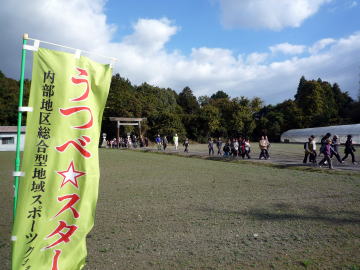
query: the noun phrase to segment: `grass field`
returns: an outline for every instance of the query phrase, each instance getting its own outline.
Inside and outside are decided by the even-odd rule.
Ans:
[[[100,191],[94,228],[88,237],[88,263],[85,270],[100,269],[104,270],[121,269],[350,269],[360,269],[360,174],[334,174],[294,170],[248,164],[215,161],[134,151],[100,149],[101,172]],[[9,269],[10,243],[9,244],[11,218],[13,153],[0,153],[0,188],[1,192],[0,203],[0,268]]]
[[[282,167],[295,167],[293,166],[302,167],[311,167],[310,163],[302,164],[304,156],[304,151],[303,144],[295,144],[273,143],[271,145],[270,152],[271,160],[258,160],[260,152],[257,142],[252,142],[251,158],[250,162],[259,162],[263,164],[272,164],[279,165]],[[208,148],[207,144],[194,144],[190,146],[190,154],[183,153],[183,146],[176,152],[171,144],[167,149],[166,152],[179,154],[189,156],[193,155],[205,157],[208,157]],[[333,156],[332,162],[335,170],[348,171],[356,171],[360,172],[360,164],[354,165],[351,162],[351,157],[349,156],[345,162],[341,165]],[[341,159],[344,155],[344,147],[340,145],[339,152]],[[355,159],[360,162],[360,151],[355,151]],[[219,158],[216,147],[214,147],[215,153],[214,158],[217,159]],[[153,151],[156,151],[156,146],[152,146],[148,148]],[[324,157],[322,156],[318,156],[317,159],[318,162]],[[319,152],[319,144],[318,147],[317,152]]]

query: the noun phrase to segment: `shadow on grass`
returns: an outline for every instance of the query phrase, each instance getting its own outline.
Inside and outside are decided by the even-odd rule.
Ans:
[[[238,211],[223,209],[201,208],[194,209],[197,211],[206,212],[221,215],[227,215],[251,218],[264,221],[286,221],[290,220],[313,221],[322,221],[326,223],[330,223],[335,225],[344,224],[360,224],[360,211],[327,211],[319,207],[315,206],[311,206],[300,208],[294,208],[288,204],[282,203],[280,204],[276,204],[270,209],[266,209],[256,208],[245,211]],[[297,212],[301,212],[302,214],[294,213]]]
[[[354,176],[360,175],[360,172],[356,171],[348,170],[335,170],[323,169],[318,167],[310,166],[309,164],[297,163],[293,163],[279,164],[268,162],[264,160],[261,161],[255,158],[251,159],[246,159],[230,157],[218,156],[205,156],[198,153],[192,153],[161,151],[155,149],[143,148],[139,148],[134,150],[136,150],[147,153],[165,155],[169,155],[187,158],[193,158],[207,160],[235,163],[249,165],[267,167],[275,168],[280,169],[286,169],[303,171],[330,174]],[[135,149],[121,149],[127,151],[132,151]]]
[[[216,161],[236,163],[243,164],[250,164],[256,166],[270,167],[280,169],[287,169],[311,172],[323,173],[328,174],[347,175],[351,176],[356,175],[360,175],[359,171],[346,170],[348,171],[342,170],[330,170],[326,168],[320,168],[316,166],[312,166],[308,164],[298,163],[292,163],[278,164],[265,161],[267,160],[250,159],[246,159],[230,157],[218,157],[214,156],[212,157],[200,157],[203,159]]]

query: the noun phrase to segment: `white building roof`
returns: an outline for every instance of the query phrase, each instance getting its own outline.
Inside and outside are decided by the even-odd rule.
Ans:
[[[332,126],[320,127],[300,129],[295,129],[289,130],[281,134],[281,142],[306,142],[309,136],[314,135],[317,141],[320,141],[323,136],[328,132],[339,137],[341,143],[345,143],[347,135],[352,135],[353,143],[360,144],[360,124],[354,124],[350,125],[344,125]]]

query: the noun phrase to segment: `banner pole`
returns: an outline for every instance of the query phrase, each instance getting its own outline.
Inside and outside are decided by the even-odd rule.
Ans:
[[[24,81],[25,72],[26,50],[24,47],[27,44],[28,34],[25,33],[23,36],[23,46],[22,51],[21,66],[20,82],[19,99],[19,108],[23,106]],[[20,170],[20,142],[21,138],[22,118],[22,111],[18,111],[17,133],[16,149],[15,168],[15,172],[19,172]],[[13,221],[14,221],[16,213],[17,204],[18,198],[19,176],[15,176],[14,179],[14,190],[13,211]]]

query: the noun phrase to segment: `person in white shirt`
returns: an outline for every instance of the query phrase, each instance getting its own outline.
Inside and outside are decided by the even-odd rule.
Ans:
[[[312,135],[310,136],[309,149],[310,153],[309,160],[311,162],[314,164],[316,164],[316,159],[317,155],[316,150],[316,143],[314,135]]]
[[[179,149],[178,148],[178,136],[176,133],[173,137],[174,147],[175,145],[175,150]]]

